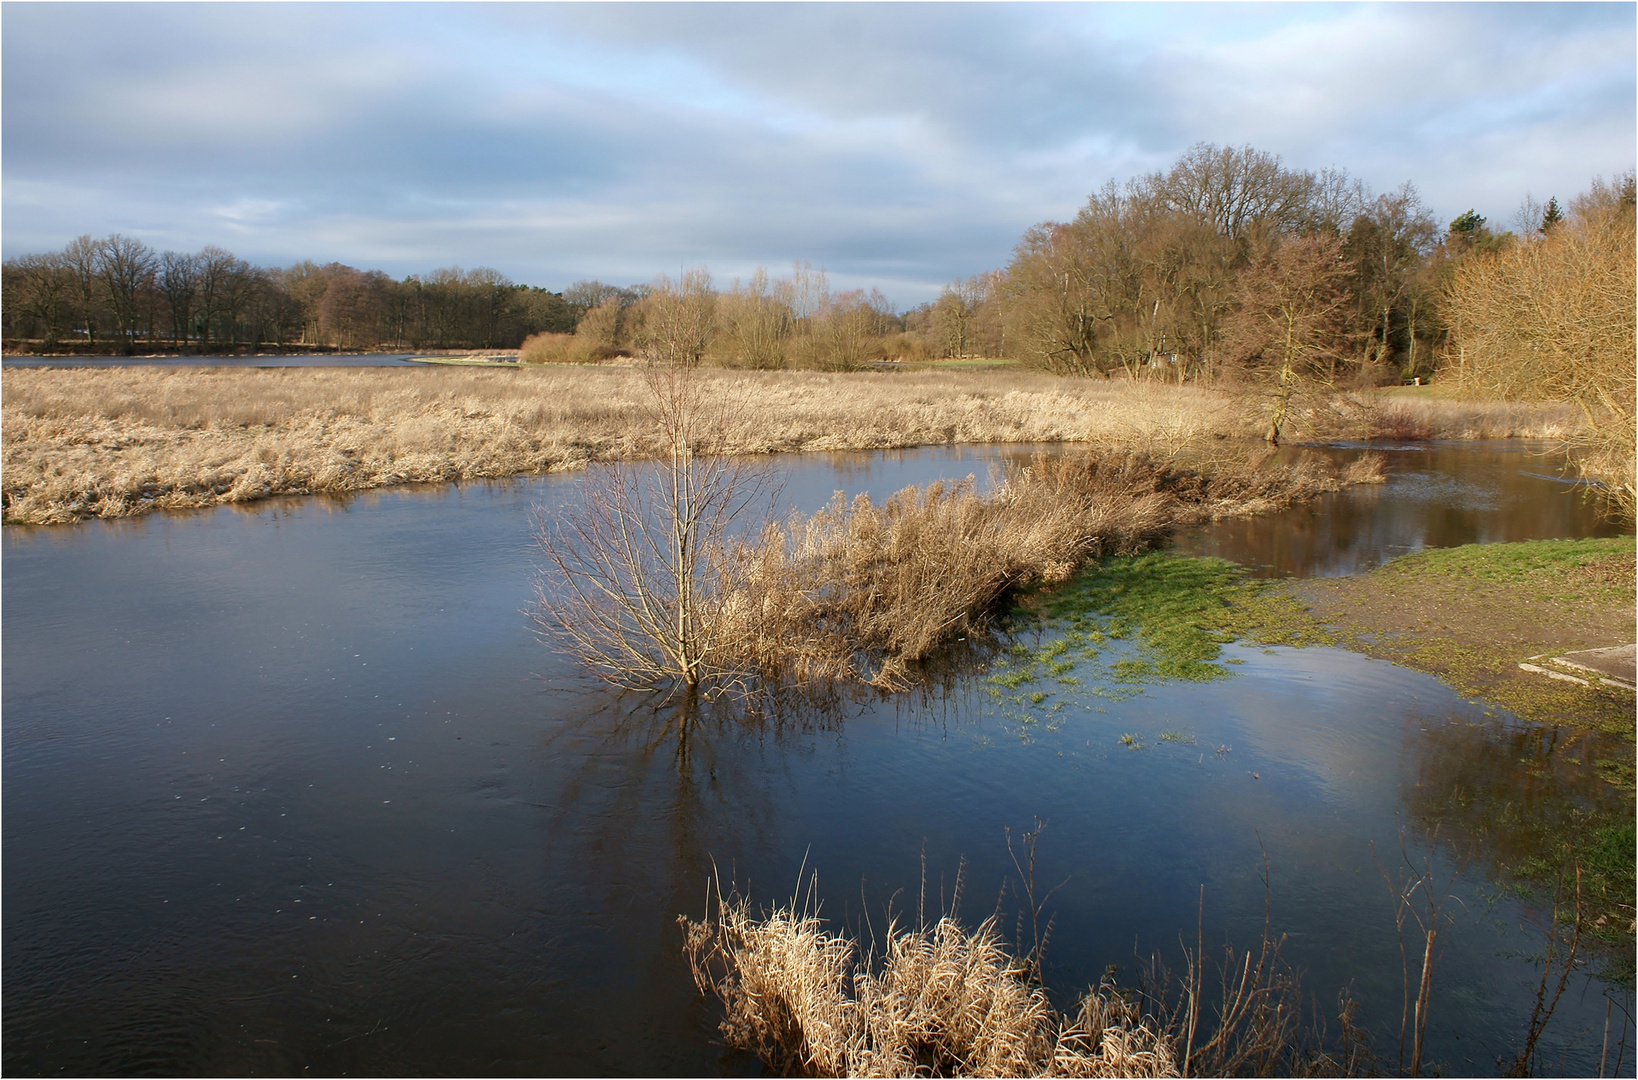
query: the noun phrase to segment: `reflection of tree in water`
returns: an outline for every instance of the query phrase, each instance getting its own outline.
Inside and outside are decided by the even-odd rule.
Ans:
[[[672,701],[614,690],[586,675],[562,681],[548,695],[551,729],[541,743],[539,780],[528,796],[540,814],[537,894],[522,902],[539,917],[547,947],[535,960],[548,973],[554,999],[578,1013],[567,1025],[576,1040],[600,1046],[615,1037],[642,1061],[636,1043],[663,1057],[708,1036],[716,1017],[697,993],[684,960],[677,915],[703,916],[707,881],[717,874],[727,889],[737,882],[765,903],[788,899],[809,837],[793,835],[793,802],[819,782],[815,762],[846,770],[848,725],[941,729],[976,721],[985,711],[969,675],[984,662],[987,647],[952,650],[926,666],[916,688],[891,697],[867,686],[832,686],[803,691],[767,686],[750,696]],[[640,1033],[610,1034],[607,1016],[637,1014],[651,1018]]]
[[[670,699],[609,689],[586,679],[581,695],[587,707],[568,718],[545,741],[547,752],[579,762],[558,791],[553,826],[567,826],[571,816],[593,812],[616,830],[606,839],[611,845],[632,834],[618,824],[623,820],[652,822],[663,815],[681,835],[692,835],[703,822],[717,823],[719,813],[732,813],[741,821],[773,823],[771,776],[789,774],[788,759],[812,751],[818,738],[841,738],[851,718],[888,711],[900,722],[954,726],[982,715],[982,703],[972,683],[1000,646],[989,639],[947,646],[919,666],[917,682],[908,690],[891,694],[863,684],[793,686],[765,683],[745,694],[695,695]],[[625,776],[619,784],[607,785],[612,768]]]
[[[1408,752],[1416,764],[1414,779],[1403,780],[1399,797],[1411,818],[1424,828],[1439,827],[1441,836],[1485,866],[1493,880],[1523,889],[1531,906],[1551,907],[1555,888],[1563,880],[1573,889],[1575,868],[1582,868],[1586,915],[1603,952],[1600,966],[1607,978],[1630,983],[1632,977],[1633,863],[1633,791],[1610,782],[1606,763],[1631,761],[1632,741],[1603,733],[1534,725],[1499,718],[1479,721],[1427,721],[1409,735]]]
[[[766,845],[780,840],[784,803],[821,740],[843,741],[848,722],[866,716],[916,725],[955,726],[983,714],[970,676],[981,668],[994,643],[949,650],[924,665],[921,681],[910,691],[888,696],[868,686],[760,687],[753,695],[672,699],[614,691],[585,678],[577,695],[581,706],[570,709],[544,743],[544,753],[564,764],[554,775],[554,789],[538,805],[548,811],[546,860],[553,876],[572,875],[587,894],[609,909],[628,906],[634,888],[654,899],[672,897],[663,927],[677,912],[700,907],[702,882],[719,867],[724,876],[749,869],[733,865],[742,856],[771,855]]]
[[[1278,514],[1222,520],[1184,541],[1187,550],[1224,557],[1254,568],[1270,567],[1274,577],[1366,572],[1391,557],[1424,547],[1446,547],[1481,541],[1507,541],[1552,537],[1617,535],[1620,525],[1599,520],[1596,506],[1581,498],[1573,487],[1542,478],[1563,471],[1567,459],[1560,447],[1505,450],[1432,444],[1413,449],[1387,447],[1388,484],[1352,487]],[[1365,452],[1363,448],[1305,448],[1281,454],[1314,454],[1340,464]]]

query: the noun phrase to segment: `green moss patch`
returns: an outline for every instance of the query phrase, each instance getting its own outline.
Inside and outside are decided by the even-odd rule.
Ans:
[[[988,676],[987,689],[1000,702],[1026,710],[1018,716],[1028,724],[1037,719],[1027,711],[1048,701],[1055,686],[1075,687],[1082,695],[1122,700],[1140,693],[1145,685],[1177,681],[1208,682],[1232,677],[1235,661],[1221,658],[1222,645],[1247,637],[1284,644],[1330,643],[1329,635],[1293,599],[1273,594],[1266,582],[1245,580],[1243,569],[1225,560],[1152,552],[1134,556],[1108,558],[1088,568],[1060,589],[1023,595],[1013,614],[1011,629],[1021,636]]]

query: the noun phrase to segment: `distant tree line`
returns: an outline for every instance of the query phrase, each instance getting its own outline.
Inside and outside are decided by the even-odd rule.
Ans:
[[[1567,232],[1584,235],[1583,223],[1597,213],[1632,213],[1634,184],[1630,173],[1561,207],[1555,196],[1544,207],[1526,198],[1511,230],[1498,230],[1472,209],[1440,227],[1411,183],[1378,195],[1342,170],[1293,170],[1265,151],[1201,144],[1184,153],[1169,169],[1096,191],[1072,221],[1043,223],[1026,231],[1007,266],[946,285],[938,299],[895,315],[878,292],[829,293],[823,272],[799,262],[790,277],[771,281],[765,270],[716,292],[703,268],[641,292],[591,284],[604,291],[578,296],[577,310],[588,312],[575,334],[541,334],[526,351],[538,360],[587,360],[642,351],[645,320],[656,306],[687,301],[700,312],[699,357],[750,367],[799,366],[844,369],[874,360],[1003,357],[1062,374],[1215,382],[1224,377],[1287,389],[1299,384],[1370,385],[1430,376],[1462,351],[1452,334],[1475,268],[1517,258]],[[1609,309],[1618,320],[1628,319],[1630,304]],[[1274,405],[1270,423],[1277,428],[1283,407]]]
[[[532,332],[573,330],[580,312],[561,294],[517,284],[495,270],[449,268],[395,280],[379,270],[362,271],[346,265],[305,262],[286,268],[258,267],[214,245],[195,253],[158,252],[138,240],[117,234],[101,239],[81,235],[60,251],[14,258],[4,262],[0,317],[8,347],[26,345],[46,351],[134,352],[167,349],[208,352],[245,348],[376,349],[516,348]]]
[[[883,360],[1000,357],[1061,374],[1212,382],[1247,377],[1280,387],[1318,379],[1330,385],[1367,385],[1430,375],[1460,351],[1457,311],[1475,311],[1469,269],[1513,258],[1569,228],[1580,236],[1591,213],[1632,212],[1634,184],[1630,173],[1564,205],[1524,201],[1512,231],[1498,231],[1472,209],[1440,228],[1410,183],[1378,195],[1342,170],[1300,171],[1255,148],[1199,144],[1167,169],[1097,190],[1070,222],[1041,222],[1024,233],[1007,266],[946,285],[938,299],[897,314],[879,290],[831,292],[824,272],[800,261],[788,277],[774,279],[763,269],[720,290],[703,268],[639,287],[580,280],[559,294],[513,283],[494,270],[442,270],[397,281],[380,272],[306,262],[284,269],[255,267],[214,246],[194,254],[158,253],[130,237],[79,238],[59,252],[11,259],[4,264],[4,332],[8,347],[213,350],[264,346],[347,349],[524,348],[525,360],[589,362],[654,351],[656,340],[677,341],[675,319],[690,319],[688,359],[767,369],[794,366],[844,370]]]
[[[718,290],[704,267],[684,271],[676,281],[664,275],[648,286],[620,289],[598,282],[577,282],[563,296],[581,314],[573,333],[540,333],[523,342],[522,359],[526,362],[593,362],[626,354],[689,367],[707,361],[760,369],[795,367],[842,371],[858,369],[873,361],[927,355],[921,344],[904,333],[904,319],[894,313],[888,300],[878,289],[831,292],[824,271],[798,261],[790,277],[772,280],[764,269],[757,269],[745,283],[736,279],[728,290]]]

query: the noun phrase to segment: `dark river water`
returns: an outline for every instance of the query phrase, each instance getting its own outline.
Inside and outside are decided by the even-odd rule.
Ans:
[[[965,858],[964,916],[982,919],[1013,872],[1006,840],[1045,819],[1037,860],[1055,921],[1045,978],[1063,1002],[1113,964],[1130,981],[1136,957],[1192,940],[1203,886],[1205,942],[1254,945],[1263,925],[1266,852],[1272,925],[1322,1005],[1348,983],[1390,1060],[1396,1047],[1402,968],[1382,866],[1427,857],[1460,899],[1435,976],[1428,1055],[1452,1074],[1490,1073],[1522,1040],[1538,978],[1539,915],[1494,877],[1495,850],[1458,819],[1427,843],[1455,778],[1482,771],[1532,814],[1632,804],[1596,777],[1593,760],[1631,754],[1631,744],[1527,725],[1464,700],[1434,679],[1343,651],[1228,647],[1236,675],[1221,682],[1149,685],[1130,697],[1064,689],[1038,712],[996,703],[979,674],[950,676],[922,693],[791,703],[780,717],[747,724],[724,709],[679,730],[669,712],[593,681],[533,634],[531,508],[561,506],[581,481],[574,475],[311,500],[3,534],[3,1054],[6,1073],[714,1074],[755,1068],[717,1045],[713,1007],[698,998],[680,954],[679,913],[700,916],[713,872],[765,903],[789,899],[805,867],[818,872],[825,913],[844,927],[915,908],[924,868],[929,907],[949,903]],[[1515,447],[1448,446],[1390,452],[1391,481],[1258,521],[1227,523],[1180,537],[1180,545],[1287,574],[1353,572],[1420,545],[1594,534],[1603,528],[1549,462]],[[978,473],[1016,452],[982,448],[781,459],[787,501],[813,509],[830,496]],[[1605,1013],[1602,982],[1577,978],[1543,1040],[1542,1072],[1595,1072]]]

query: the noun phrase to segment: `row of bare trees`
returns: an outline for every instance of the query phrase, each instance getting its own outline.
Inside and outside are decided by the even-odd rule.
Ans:
[[[1299,171],[1258,149],[1201,144],[1186,152],[1168,169],[1096,192],[1072,221],[1037,225],[1024,234],[1008,266],[949,284],[937,299],[895,316],[879,293],[829,293],[823,273],[799,262],[790,277],[774,281],[763,271],[718,293],[700,271],[656,289],[711,296],[712,328],[701,355],[752,367],[854,367],[874,359],[1007,357],[1057,373],[1212,381],[1225,372],[1286,386],[1303,377],[1367,385],[1431,375],[1451,351],[1450,287],[1458,269],[1544,237],[1567,219],[1555,197],[1544,207],[1526,198],[1515,233],[1495,231],[1471,209],[1441,229],[1411,183],[1378,195],[1342,170]],[[579,358],[640,350],[648,292],[597,285],[583,309],[600,308],[573,348]]]
[[[1008,357],[1061,374],[1214,381],[1221,375],[1248,376],[1283,393],[1303,379],[1370,385],[1430,375],[1450,349],[1449,287],[1458,269],[1544,235],[1565,220],[1555,198],[1545,207],[1527,204],[1520,235],[1491,231],[1483,217],[1469,210],[1441,230],[1411,184],[1377,195],[1339,169],[1314,172],[1286,168],[1277,156],[1246,147],[1197,145],[1168,169],[1096,192],[1072,222],[1038,224],[1024,235],[1007,267],[951,283],[936,300],[895,316],[879,293],[830,293],[823,272],[799,262],[790,277],[774,281],[763,271],[718,293],[702,270],[640,292],[599,285],[576,342],[542,343],[542,359],[642,352],[644,319],[671,292],[694,297],[703,321],[699,355],[753,367],[805,366],[844,369],[878,359]],[[1271,435],[1285,408],[1275,404]]]
[[[195,253],[157,252],[139,240],[117,234],[99,239],[82,235],[58,252],[24,256],[5,261],[0,315],[7,345],[53,350],[134,351],[138,348],[209,351],[264,346],[350,349],[515,348],[530,332],[573,329],[578,312],[562,295],[515,284],[493,269],[443,269],[397,281],[382,272],[304,262],[288,268],[257,267],[214,245]]]
[[[525,362],[594,361],[624,354],[671,366],[693,367],[708,359],[749,368],[778,369],[789,366],[840,371],[855,370],[905,348],[903,324],[879,289],[831,292],[824,272],[798,261],[789,277],[775,280],[759,267],[746,282],[736,280],[727,291],[717,290],[704,267],[685,271],[675,280],[664,275],[645,287],[620,290],[594,282],[579,282],[564,293],[574,300],[602,298],[582,315],[573,334],[544,333],[525,342],[522,354]]]
[[[241,345],[411,349],[516,346],[534,334],[526,359],[587,361],[651,352],[657,325],[682,317],[695,323],[693,357],[753,368],[808,367],[843,371],[884,359],[1003,357],[1062,374],[1207,381],[1248,375],[1278,389],[1305,379],[1369,385],[1428,375],[1464,348],[1456,336],[1456,285],[1465,269],[1517,257],[1566,230],[1581,236],[1585,196],[1565,207],[1524,201],[1514,232],[1496,232],[1471,209],[1440,229],[1411,184],[1377,195],[1342,170],[1300,171],[1255,148],[1198,144],[1168,168],[1094,193],[1071,222],[1038,224],[1023,235],[1008,266],[949,284],[936,300],[897,315],[879,290],[831,292],[824,271],[802,261],[777,281],[764,270],[717,290],[703,268],[639,287],[580,280],[560,294],[514,284],[496,271],[446,269],[397,281],[380,272],[306,262],[284,269],[257,268],[214,246],[193,254],[154,251],[129,237],[79,238],[60,252],[8,260],[4,268],[4,333],[39,348],[230,348]],[[1631,174],[1599,189],[1608,203],[1631,205]],[[1475,334],[1482,324],[1469,315],[1460,333]]]
[[[950,284],[939,298],[903,316],[904,327],[933,356],[1007,356],[1058,373],[1214,381],[1221,372],[1260,368],[1281,384],[1303,369],[1330,382],[1378,383],[1429,375],[1456,353],[1454,284],[1463,270],[1525,251],[1577,222],[1588,195],[1572,202],[1568,215],[1555,197],[1542,206],[1526,196],[1511,232],[1495,231],[1472,209],[1440,228],[1410,183],[1378,195],[1342,170],[1290,170],[1277,156],[1254,149],[1198,144],[1169,168],[1094,193],[1072,221],[1042,223],[1025,232],[1007,267]],[[1631,174],[1598,188],[1607,203],[1632,202]]]
[[[1170,169],[1095,192],[1072,222],[1040,224],[1027,232],[989,297],[997,310],[991,321],[1019,357],[1063,373],[1164,373],[1179,380],[1213,376],[1219,363],[1245,358],[1249,327],[1262,323],[1271,292],[1291,288],[1294,273],[1318,273],[1310,291],[1323,313],[1314,346],[1322,347],[1329,361],[1357,376],[1391,366],[1394,376],[1426,370],[1437,334],[1437,267],[1446,254],[1433,219],[1410,184],[1376,197],[1341,170],[1314,172],[1286,168],[1277,156],[1256,150],[1202,144],[1189,149]]]

